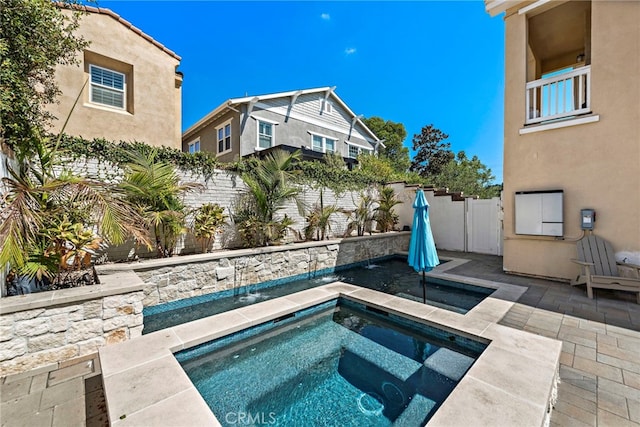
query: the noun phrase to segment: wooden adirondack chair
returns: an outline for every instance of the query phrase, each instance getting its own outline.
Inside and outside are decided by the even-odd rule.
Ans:
[[[571,260],[581,266],[581,274],[570,284],[574,285],[587,284],[587,296],[593,299],[593,288],[600,288],[635,292],[637,295],[637,301],[640,305],[640,280],[631,278],[620,277],[614,255],[614,251],[609,242],[595,235],[590,235],[583,238],[577,242],[577,249],[578,259]]]

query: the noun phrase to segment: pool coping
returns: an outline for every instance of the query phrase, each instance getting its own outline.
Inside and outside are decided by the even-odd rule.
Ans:
[[[336,282],[237,309],[144,335],[126,342],[100,348],[99,352],[109,419],[113,426],[148,425],[221,425],[173,355],[177,352],[336,298],[345,298],[392,312],[417,322],[432,325],[461,335],[490,342],[487,348],[430,420],[428,426],[471,425],[543,425],[550,413],[558,376],[562,342],[496,324],[514,303],[513,299],[520,287],[470,278],[470,284],[482,283],[498,290],[465,315],[456,313],[358,286]],[[452,260],[431,272],[430,276],[463,281],[461,276],[445,273],[458,265]]]

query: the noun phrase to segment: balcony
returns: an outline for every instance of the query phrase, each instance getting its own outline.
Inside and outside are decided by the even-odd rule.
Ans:
[[[590,97],[590,66],[583,66],[570,71],[557,74],[526,83],[526,116],[525,125],[533,124],[571,117],[591,112]]]

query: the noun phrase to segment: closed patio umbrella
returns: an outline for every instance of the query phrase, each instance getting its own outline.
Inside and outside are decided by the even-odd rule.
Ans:
[[[418,189],[416,193],[416,197],[413,204],[414,212],[412,231],[409,248],[408,259],[408,264],[418,272],[422,272],[423,298],[425,304],[426,302],[426,282],[425,273],[431,270],[439,264],[439,261],[430,225],[428,210],[429,205],[422,189]]]

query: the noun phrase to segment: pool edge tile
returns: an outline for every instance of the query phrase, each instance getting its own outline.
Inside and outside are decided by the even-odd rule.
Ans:
[[[169,350],[165,348],[165,355],[161,358],[150,361],[103,378],[107,406],[109,418],[112,423],[134,413],[138,412],[155,404],[160,403],[173,396],[194,387],[187,375]],[[107,389],[119,391],[116,393],[108,393]]]
[[[101,347],[98,350],[102,371],[103,377],[111,376],[164,356],[164,352],[172,348],[182,348],[183,343],[171,328],[169,328],[119,343],[107,346]]]
[[[496,345],[490,345],[483,353],[483,357],[478,358],[466,375],[500,389],[522,400],[529,401],[538,407],[540,402],[548,402],[554,383],[555,378],[539,374],[549,368],[548,364],[524,355],[517,351],[511,351]]]
[[[465,376],[456,387],[426,425],[430,427],[471,426],[516,426],[520,425],[533,426],[542,426],[545,418],[544,408],[527,401],[522,400],[500,389],[471,377]]]
[[[151,425],[168,425],[203,426],[220,427],[221,425],[200,394],[195,387],[186,390],[171,396],[155,404],[146,407],[122,419],[118,419],[112,422],[112,427],[117,427]],[[183,409],[190,405],[189,412]],[[193,408],[194,404],[199,405]]]
[[[201,344],[236,332],[251,326],[253,321],[242,314],[232,310],[179,325],[170,328],[181,341],[181,345],[169,348],[174,353],[181,350],[190,348]]]

